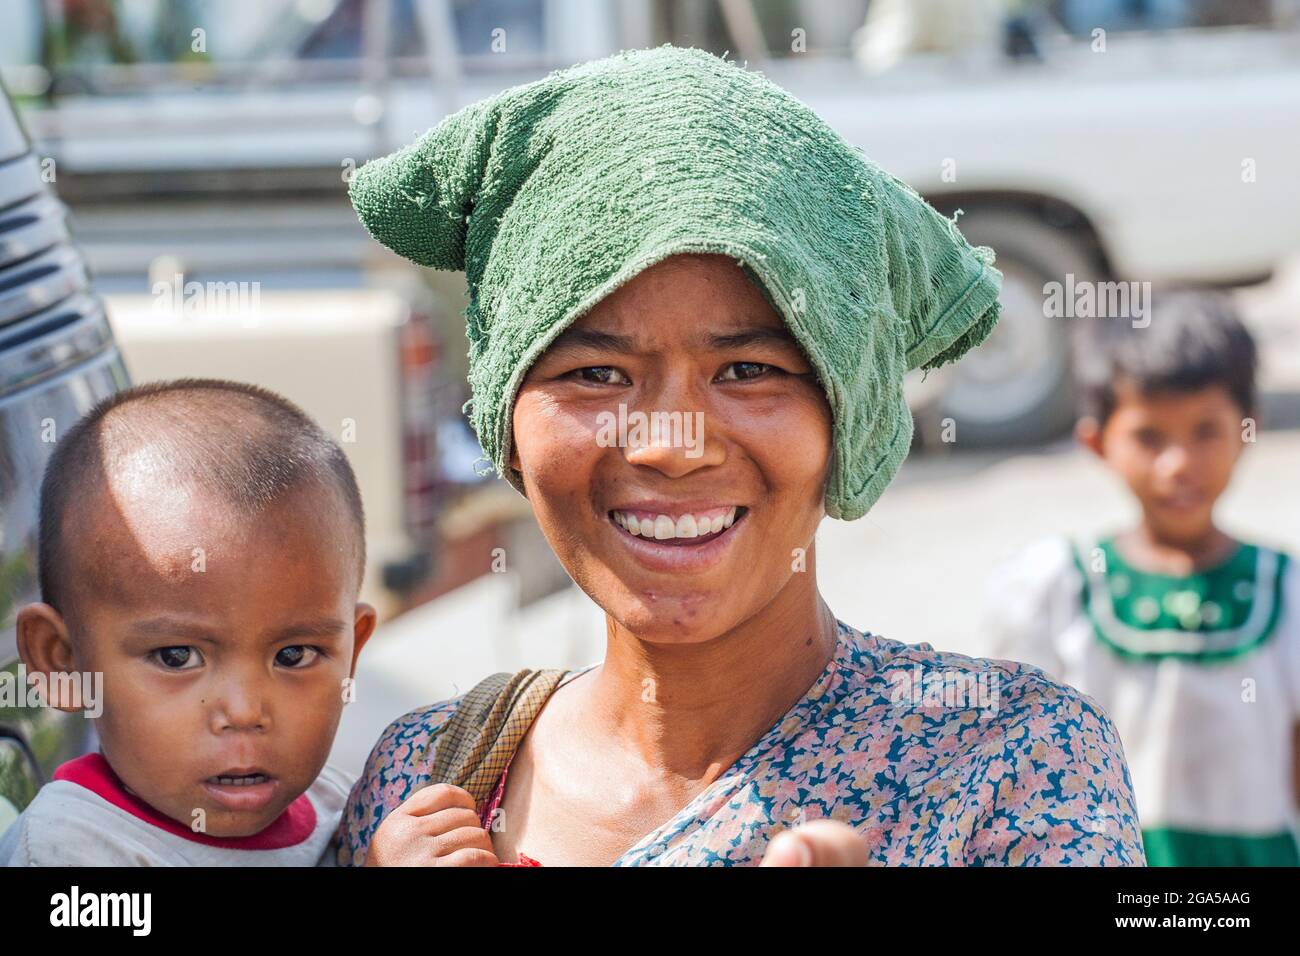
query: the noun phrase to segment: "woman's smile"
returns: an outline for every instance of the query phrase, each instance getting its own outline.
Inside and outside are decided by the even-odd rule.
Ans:
[[[693,507],[670,510],[648,504],[640,507],[612,509],[609,513],[613,521],[632,535],[660,541],[672,541],[684,543],[697,543],[730,527],[745,510],[742,506],[735,505],[700,508]]]
[[[747,508],[739,505],[678,509],[650,507],[612,509],[606,514],[618,540],[639,563],[650,570],[674,572],[698,572],[720,563],[737,543],[746,525]]]

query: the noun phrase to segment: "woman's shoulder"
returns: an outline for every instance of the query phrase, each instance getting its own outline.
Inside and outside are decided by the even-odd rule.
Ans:
[[[870,665],[853,669],[847,679],[837,719],[848,724],[860,724],[864,733],[896,735],[918,750],[912,771],[918,781],[995,760],[1020,769],[1036,766],[1072,767],[1085,777],[1104,778],[1108,787],[1129,794],[1128,774],[1118,731],[1099,704],[1087,695],[1030,664],[936,650],[928,643],[908,644],[875,635],[864,635],[861,644]]]
[[[856,635],[856,651],[848,668],[847,697],[882,700],[906,710],[978,710],[980,719],[999,727],[1058,712],[1065,715],[1088,711],[1106,718],[1094,700],[1035,666],[1017,661],[973,656],[957,652],[937,650],[927,642],[911,644],[850,628]]]
[[[856,671],[844,696],[841,716],[870,738],[887,733],[901,799],[926,799],[936,793],[957,796],[972,815],[974,833],[965,851],[969,862],[1071,862],[1140,864],[1143,859],[1131,782],[1117,728],[1093,699],[1031,665],[936,650],[928,644],[907,644],[870,634],[861,645],[871,664]],[[1049,823],[1045,815],[1067,807],[1075,821],[1068,827]],[[1000,831],[1010,823],[1027,837],[1013,846]]]

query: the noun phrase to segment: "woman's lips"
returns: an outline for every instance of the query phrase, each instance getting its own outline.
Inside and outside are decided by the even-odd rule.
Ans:
[[[203,787],[219,805],[228,810],[239,812],[254,812],[265,808],[272,800],[279,786],[278,780],[262,772],[224,772],[203,780]]]
[[[640,564],[651,570],[674,572],[699,572],[719,562],[747,527],[748,508],[737,507],[731,523],[718,532],[692,537],[674,537],[662,539],[633,534],[617,520],[613,511],[606,516],[618,538]]]

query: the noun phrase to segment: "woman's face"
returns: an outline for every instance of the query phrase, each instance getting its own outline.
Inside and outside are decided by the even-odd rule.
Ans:
[[[786,588],[815,588],[811,544],[823,511],[824,484],[831,451],[831,417],[822,387],[779,316],[732,258],[719,255],[677,255],[639,273],[563,333],[531,368],[519,392],[513,414],[513,465],[519,472],[546,538],[570,575],[609,615],[641,639],[661,643],[689,643],[714,638],[751,618]]]

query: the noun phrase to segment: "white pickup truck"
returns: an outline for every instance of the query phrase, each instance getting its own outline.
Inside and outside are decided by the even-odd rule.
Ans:
[[[807,102],[851,141],[950,215],[962,211],[957,223],[969,240],[995,248],[1004,277],[1003,318],[985,346],[937,376],[942,409],[959,421],[963,443],[1035,441],[1068,422],[1072,405],[1067,369],[1069,320],[1046,317],[1045,283],[1110,279],[1161,284],[1241,284],[1265,278],[1288,256],[1300,252],[1300,192],[1293,175],[1300,166],[1300,30],[1225,29],[1110,34],[1101,50],[1096,40],[1061,38],[1036,61],[967,64],[921,56],[884,74],[833,90],[808,86]]]
[[[809,37],[809,53],[786,50],[754,66],[800,97],[863,151],[954,216],[970,240],[993,247],[1006,278],[1003,319],[988,343],[957,366],[929,376],[916,397],[960,421],[962,444],[1034,441],[1057,432],[1071,415],[1067,322],[1045,316],[1043,286],[1051,281],[1117,280],[1160,283],[1241,283],[1266,276],[1300,245],[1300,193],[1293,176],[1300,163],[1300,35],[1292,10],[1290,24],[1158,30],[1087,30],[1087,18],[1040,40],[1036,56],[918,54],[902,57],[885,72],[864,71],[852,57],[817,56],[818,36]],[[321,15],[292,33],[271,62],[191,64],[169,85],[135,66],[111,74],[113,97],[94,94],[94,72],[85,72],[53,106],[34,104],[26,115],[41,148],[83,185],[62,188],[83,220],[92,263],[118,251],[96,245],[94,217],[140,213],[152,181],[191,202],[214,183],[247,196],[248,246],[263,254],[263,221],[286,218],[289,203],[330,210],[330,233],[307,226],[310,240],[356,260],[366,246],[359,228],[347,220],[341,173],[414,137],[450,110],[565,62],[659,41],[657,36],[631,37],[610,26],[648,3],[538,3],[535,35],[549,38],[541,57],[470,55],[455,61],[456,41],[477,29],[459,4],[393,3],[387,22],[370,3],[361,24],[346,25],[354,4],[315,4]],[[455,18],[457,30],[429,31],[429,9]],[[196,215],[190,234],[171,234],[168,242],[189,243],[203,224]],[[295,79],[294,64],[310,68],[311,79]],[[1193,11],[1209,0],[1186,0],[1181,7]],[[291,247],[281,244],[265,252],[280,257]],[[311,53],[329,43],[328,59]],[[1295,4],[1275,2],[1281,16]],[[137,79],[148,91],[129,92]]]

